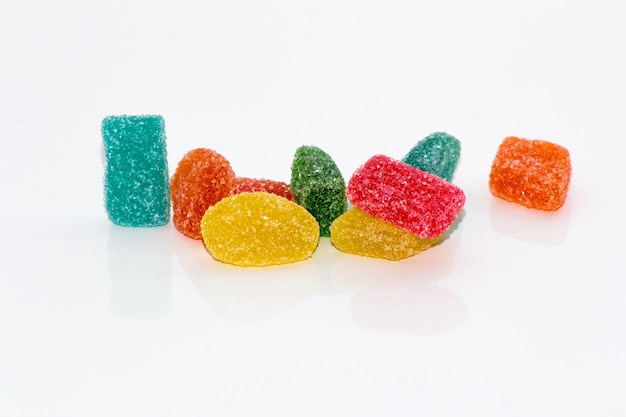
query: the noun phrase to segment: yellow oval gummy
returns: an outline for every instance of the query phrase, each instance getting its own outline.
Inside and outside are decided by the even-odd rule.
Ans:
[[[222,262],[242,266],[265,266],[292,263],[307,259],[313,254],[319,242],[319,224],[306,209],[292,201],[278,195],[265,192],[245,192],[227,197],[207,209],[201,221],[201,233],[205,246],[214,258]]]
[[[424,239],[391,224],[365,213],[354,206],[335,220],[330,227],[330,235],[331,243],[339,250],[343,252],[367,257],[382,258],[390,260],[398,260],[410,257],[433,246],[441,237]]]

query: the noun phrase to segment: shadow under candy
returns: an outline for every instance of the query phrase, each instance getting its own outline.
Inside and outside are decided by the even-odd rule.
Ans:
[[[107,247],[107,258],[108,270],[111,282],[110,310],[120,317],[145,319],[162,317],[168,313],[171,305],[171,277],[172,271],[171,230],[169,226],[142,228],[123,227],[112,224],[109,231]]]
[[[528,242],[556,246],[562,243],[567,235],[570,222],[572,205],[567,200],[563,206],[555,211],[545,211],[532,209],[494,197],[491,204],[490,214],[492,229],[502,235]]]
[[[265,320],[276,316],[298,304],[317,292],[319,287],[319,272],[311,259],[296,263],[277,266],[257,267],[241,267],[222,263],[212,258],[201,242],[190,239],[180,235],[174,239],[175,250],[182,268],[198,290],[200,295],[210,308],[221,316],[231,320],[248,321]]]
[[[423,335],[441,334],[461,325],[467,317],[467,306],[462,297],[450,290],[432,284],[451,274],[454,255],[460,243],[458,236],[454,238],[448,234],[435,246],[412,257],[398,261],[390,261],[345,254],[341,261],[337,261],[333,273],[333,285],[337,290],[354,292],[350,302],[350,313],[353,322],[357,327],[383,333]]]
[[[465,321],[467,314],[467,306],[463,299],[453,291],[429,284],[422,284],[414,280],[399,280],[386,288],[377,290],[359,291],[351,299],[350,310],[353,323],[359,327],[378,332],[402,334],[429,335],[444,333],[460,325]]]

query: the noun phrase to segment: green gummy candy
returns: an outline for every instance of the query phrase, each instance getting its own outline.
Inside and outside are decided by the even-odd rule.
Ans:
[[[320,236],[330,237],[330,226],[336,218],[343,214],[347,209],[347,200],[345,192],[346,185],[343,176],[335,163],[329,155],[319,148],[314,146],[301,146],[296,151],[291,168],[291,181],[290,186],[295,202],[307,209],[319,223],[320,229]]]
[[[104,179],[105,207],[110,220],[117,225],[136,227],[162,226],[168,223],[170,216],[170,194],[166,147],[165,125],[163,117],[156,115],[122,115],[120,116],[109,116],[103,119],[101,128],[105,157],[105,175]]]
[[[436,132],[429,135],[417,143],[401,161],[413,167],[437,176],[451,182],[459,160],[461,148],[459,140],[452,136],[444,132]]]

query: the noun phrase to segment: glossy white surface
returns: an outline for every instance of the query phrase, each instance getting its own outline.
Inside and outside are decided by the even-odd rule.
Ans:
[[[515,2],[508,4],[446,2],[266,1],[200,2],[199,1],[5,2],[0,5],[0,196],[0,416],[350,416],[626,416],[626,269],[623,262],[624,211],[623,162],[626,28],[624,2]],[[288,180],[292,153],[302,144],[318,145],[332,155],[345,177],[376,152],[400,158],[420,139],[433,131],[444,130],[462,140],[462,158],[454,180],[468,195],[463,214],[450,238],[431,250],[397,263],[338,253],[325,238],[310,261],[275,268],[241,269],[215,263],[198,242],[187,239],[173,228],[127,229],[109,224],[103,206],[100,123],[104,115],[156,113],[165,116],[171,173],[186,150],[209,146],[226,156],[240,175]],[[556,213],[540,213],[494,199],[486,186],[490,165],[500,140],[510,135],[551,140],[570,149],[574,173],[567,203]]]

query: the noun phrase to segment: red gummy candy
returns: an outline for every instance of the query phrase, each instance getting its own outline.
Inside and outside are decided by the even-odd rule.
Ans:
[[[290,186],[290,185],[284,182],[266,179],[261,179],[242,177],[236,177],[234,181],[233,194],[238,194],[244,192],[267,192],[281,196],[291,201],[294,201]]]
[[[228,160],[214,150],[203,148],[199,148],[190,151],[181,159],[171,180],[171,197],[173,213],[173,223],[180,232],[193,239],[202,240],[200,225],[203,216],[207,209],[215,204],[223,198],[230,195],[232,191],[235,175]]]
[[[376,155],[356,170],[348,183],[346,191],[347,197],[351,204],[370,215],[397,226],[424,239],[437,237],[443,234],[456,219],[465,202],[465,195],[461,189],[443,179],[383,155]]]

